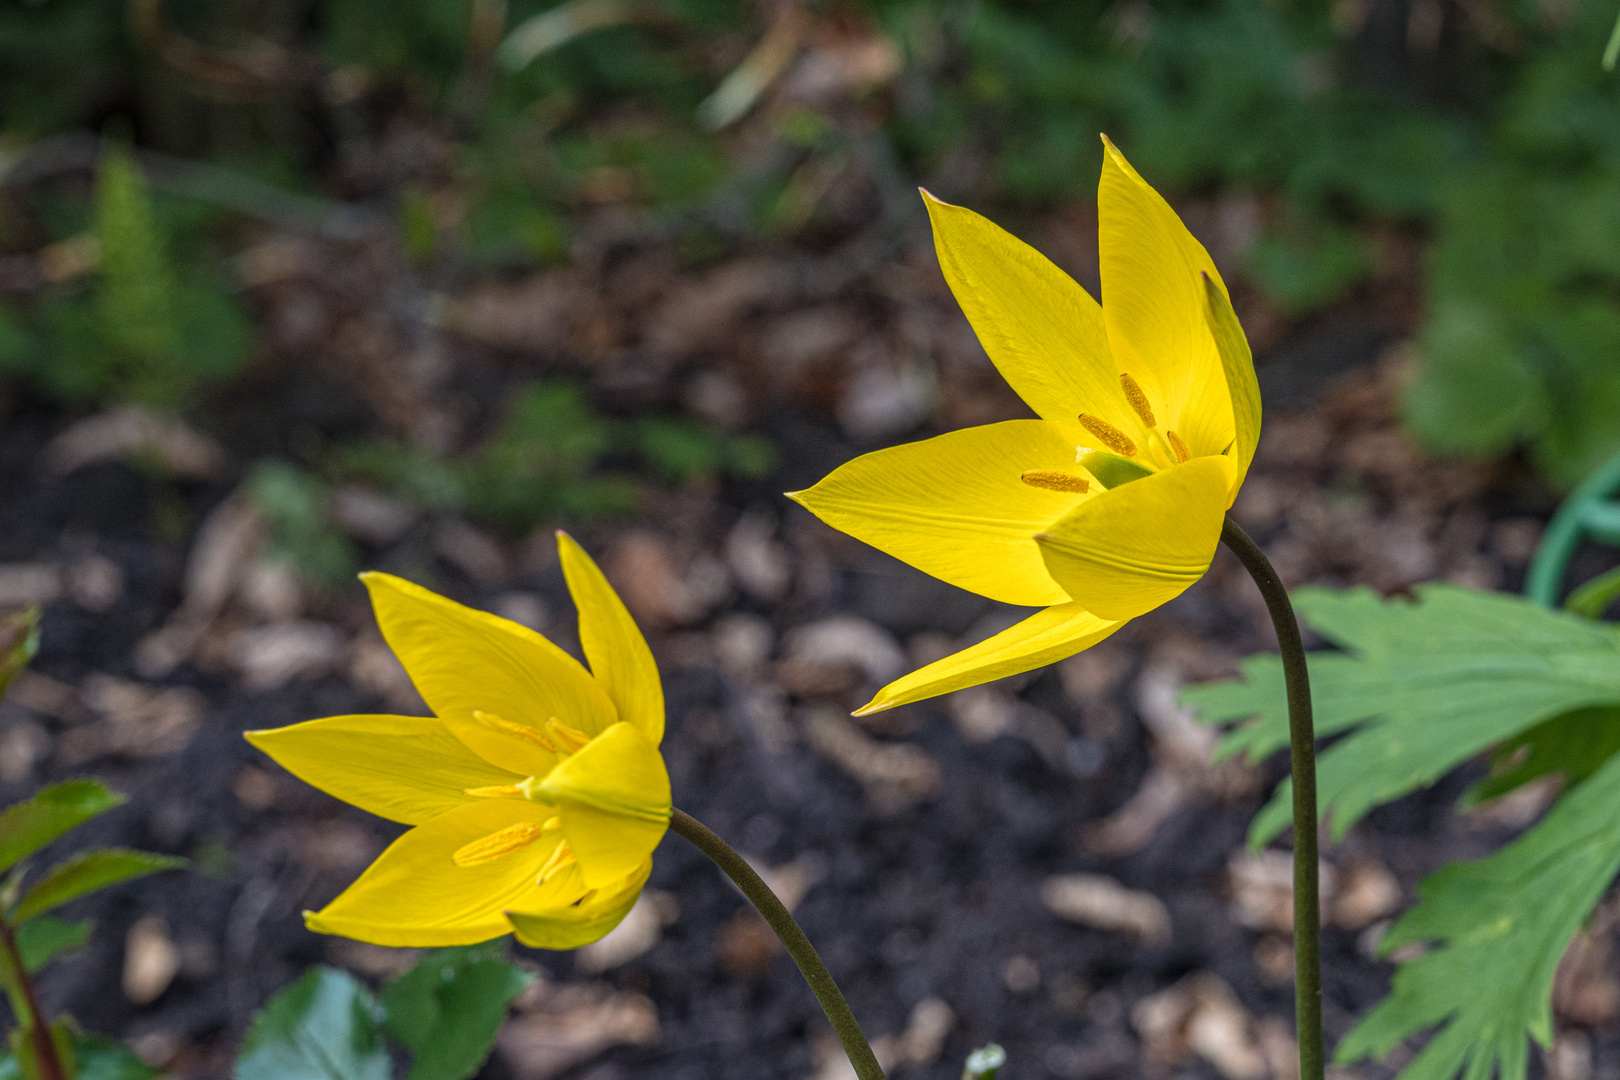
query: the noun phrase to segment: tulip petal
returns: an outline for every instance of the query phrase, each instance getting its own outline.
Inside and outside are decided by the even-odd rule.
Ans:
[[[513,784],[523,777],[495,767],[469,750],[437,718],[382,715],[348,715],[315,720],[276,729],[245,732],[245,738],[299,778],[344,801],[389,820],[410,824],[421,824],[470,801],[465,789]]]
[[[1083,608],[1104,619],[1121,621],[1133,618],[1176,597],[1205,573],[1212,559],[1221,529],[1235,467],[1230,458],[1215,456],[1197,458],[1107,492],[1082,504],[1038,539],[1050,573]]]
[[[1203,281],[1206,305],[1205,316],[1219,352],[1232,405],[1235,433],[1232,455],[1237,467],[1231,494],[1234,501],[1256,452],[1262,417],[1261,399],[1250,348],[1228,298],[1212,279],[1205,277]]]
[[[399,838],[346,890],[320,911],[306,914],[306,924],[315,931],[386,946],[427,947],[475,944],[511,932],[504,911],[522,907],[538,895],[537,874],[561,838],[554,832],[518,852],[475,866],[456,866],[451,855],[465,845],[521,821],[539,824],[554,813],[553,809],[519,801],[491,800],[469,803],[414,828]]]
[[[1089,648],[1114,633],[1124,623],[1105,620],[1087,611],[1077,603],[1071,602],[1042,610],[1001,633],[915,671],[886,686],[854,715],[866,715],[1045,666]]]
[[[599,890],[597,895],[587,900],[575,902],[555,902],[506,912],[519,941],[531,947],[559,950],[579,948],[602,938],[626,917],[639,898],[652,869],[653,862],[649,859],[618,884]]]
[[[1059,604],[1069,599],[1047,571],[1032,537],[1096,493],[1078,494],[1032,487],[1020,479],[1025,470],[1075,471],[1076,446],[1084,433],[1077,427],[1034,420],[1015,420],[960,430],[929,439],[869,453],[843,465],[811,488],[788,494],[828,524],[949,583],[1003,602],[1028,606]]]
[[[669,777],[658,749],[630,724],[620,722],[558,765],[540,784],[538,794],[559,805],[563,832],[574,852],[585,883],[589,888],[602,888],[626,876],[651,855],[667,828],[671,806]]]
[[[944,276],[988,355],[1009,384],[1038,415],[1047,420],[1072,423],[1080,412],[1096,413],[1140,443],[1146,434],[1123,394],[1098,303],[1082,287],[1039,252],[975,212],[940,201],[925,191],[924,198],[933,227],[936,250]]]
[[[1234,439],[1232,408],[1221,363],[1204,316],[1202,273],[1225,293],[1225,286],[1208,254],[1165,201],[1134,170],[1107,138],[1099,195],[1100,268],[1103,292],[1103,314],[1112,355],[1119,371],[1131,375],[1146,392],[1160,427],[1176,431],[1194,457],[1221,453]]]
[[[581,642],[593,675],[617,708],[618,718],[637,727],[655,747],[661,741],[665,724],[663,692],[657,667],[646,641],[624,604],[595,563],[571,537],[561,531],[557,534],[563,571],[578,610]]]
[[[508,722],[539,728],[551,717],[591,735],[616,722],[616,707],[581,664],[533,630],[506,619],[463,606],[392,575],[373,572],[360,575],[370,591],[379,626],[427,704],[469,748],[493,764],[530,776],[544,773],[556,759],[544,750],[498,733],[472,719],[475,710],[495,715]]]

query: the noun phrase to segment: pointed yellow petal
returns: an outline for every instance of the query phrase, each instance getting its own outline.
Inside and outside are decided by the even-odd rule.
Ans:
[[[493,766],[469,750],[436,718],[380,715],[353,715],[314,720],[278,729],[246,732],[247,740],[307,783],[378,816],[408,824],[419,824],[470,801],[465,789],[512,784],[513,774]]]
[[[1102,618],[1123,622],[1173,599],[1202,576],[1210,564],[1220,533],[1235,467],[1229,457],[1199,457],[1109,491],[1085,503],[1048,530],[1039,543],[1053,577],[1062,583],[1078,604]]]
[[[313,930],[386,946],[421,947],[473,944],[501,936],[511,930],[503,912],[532,902],[540,893],[537,872],[561,839],[552,831],[516,853],[477,865],[456,866],[453,853],[516,824],[539,824],[553,811],[531,804],[498,800],[471,802],[412,829],[393,843],[349,888],[319,912],[306,914],[306,924]]]
[[[616,885],[595,891],[595,895],[581,901],[532,906],[506,913],[520,942],[531,947],[562,950],[577,948],[600,939],[621,922],[635,905],[652,870],[652,859],[648,860]]]
[[[664,762],[656,747],[632,725],[621,722],[595,738],[588,746],[559,764],[539,785],[538,794],[559,806],[563,832],[575,854],[583,880],[589,888],[602,888],[626,876],[651,855],[667,828],[670,812],[670,785]]]
[[[1103,315],[1112,356],[1120,374],[1128,374],[1144,389],[1160,425],[1177,431],[1195,457],[1220,453],[1233,439],[1232,409],[1220,360],[1204,317],[1203,273],[1224,293],[1226,289],[1210,257],[1161,196],[1136,173],[1106,137],[1106,151],[1098,198]]]
[[[1117,630],[1124,623],[1103,620],[1073,602],[1046,608],[997,635],[911,673],[885,687],[855,715],[865,715],[976,685],[1050,664],[1091,647]]]
[[[526,747],[523,742],[473,720],[475,710],[495,715],[506,721],[539,728],[551,716],[593,735],[617,720],[615,706],[580,663],[528,627],[453,602],[395,576],[375,572],[363,574],[381,630],[430,707],[473,751],[494,764],[525,775],[540,775],[555,759],[538,746]]]
[[[1236,467],[1236,474],[1231,493],[1234,501],[1256,452],[1262,417],[1262,405],[1250,347],[1225,292],[1210,278],[1204,278],[1205,316],[1218,350],[1231,402],[1235,426],[1235,435],[1232,453]]]
[[[1010,385],[1040,417],[1070,423],[1081,412],[1098,414],[1140,442],[1145,434],[1125,400],[1110,352],[1101,309],[1086,291],[1039,252],[975,212],[943,202],[923,192],[932,224],[936,249],[945,278],[990,358]]]
[[[619,719],[637,727],[655,746],[661,742],[664,728],[664,698],[659,674],[650,649],[625,606],[595,563],[571,537],[559,530],[557,536],[563,570],[578,611],[581,642],[592,673],[617,708]]]
[[[1068,601],[1068,597],[1049,575],[1032,537],[1095,493],[1055,491],[1026,484],[1021,477],[1031,470],[1074,471],[1077,442],[1087,441],[1079,427],[1032,420],[1017,420],[959,430],[930,439],[869,453],[841,466],[810,489],[789,495],[828,524],[952,584],[1006,603],[1039,607]]]

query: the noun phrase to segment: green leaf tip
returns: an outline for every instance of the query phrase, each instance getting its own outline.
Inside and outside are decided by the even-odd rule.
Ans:
[[[122,804],[126,799],[93,780],[72,780],[49,787],[31,798],[0,811],[0,872],[10,869],[18,862],[82,823]]]
[[[1435,584],[1417,587],[1414,599],[1384,599],[1366,587],[1342,591],[1306,587],[1293,595],[1302,619],[1337,649],[1310,654],[1317,737],[1344,736],[1322,753],[1318,765],[1319,805],[1337,839],[1373,808],[1428,785],[1469,758],[1552,719],[1577,710],[1620,703],[1620,628],[1543,608],[1522,598]],[[1256,760],[1287,746],[1288,721],[1280,660],[1262,654],[1243,661],[1241,678],[1190,688],[1181,697],[1205,723],[1239,725],[1225,736],[1216,753]],[[1261,847],[1289,825],[1292,789],[1286,781],[1254,820],[1248,839]]]

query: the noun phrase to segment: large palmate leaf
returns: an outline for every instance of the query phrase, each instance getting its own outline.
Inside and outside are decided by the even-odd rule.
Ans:
[[[1348,733],[1321,756],[1318,767],[1320,807],[1338,837],[1372,808],[1432,782],[1469,757],[1550,720],[1590,707],[1620,703],[1620,628],[1540,607],[1520,598],[1438,584],[1418,587],[1416,600],[1384,600],[1370,590],[1299,589],[1293,599],[1309,627],[1343,651],[1312,653],[1310,667],[1318,736]],[[1288,723],[1280,660],[1263,654],[1243,661],[1242,678],[1191,688],[1182,697],[1207,724],[1248,721],[1224,738],[1219,752],[1259,758],[1287,745]],[[1292,786],[1284,783],[1252,824],[1249,842],[1261,845],[1288,826]],[[1543,732],[1548,740],[1569,738],[1569,723]]]
[[[1449,1080],[1461,1070],[1466,1080],[1488,1080],[1495,1067],[1503,1080],[1524,1080],[1530,1036],[1547,1046],[1552,1040],[1551,988],[1557,965],[1577,929],[1620,870],[1620,757],[1612,757],[1592,776],[1567,794],[1535,828],[1487,859],[1449,865],[1419,886],[1419,904],[1395,923],[1379,945],[1384,953],[1412,943],[1434,943],[1436,948],[1398,967],[1391,993],[1336,1047],[1337,1060],[1348,1061],[1385,1053],[1406,1038],[1440,1024],[1439,1030],[1401,1075],[1401,1080]]]

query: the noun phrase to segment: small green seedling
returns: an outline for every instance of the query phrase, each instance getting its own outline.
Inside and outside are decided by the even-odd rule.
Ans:
[[[996,1080],[999,1069],[1006,1063],[1006,1053],[1000,1045],[992,1043],[977,1049],[970,1053],[966,1060],[962,1080]]]
[[[8,998],[16,1023],[9,1037],[9,1051],[0,1054],[0,1080],[75,1080],[79,1076],[142,1080],[158,1074],[117,1042],[80,1031],[70,1016],[48,1021],[40,1009],[33,976],[49,961],[86,944],[92,927],[91,920],[67,921],[52,914],[59,906],[119,883],[186,864],[180,859],[115,847],[79,853],[31,877],[27,858],[83,823],[122,804],[126,799],[92,780],[73,780],[51,786],[32,798],[0,810],[0,923],[0,988]],[[5,691],[37,650],[39,611],[35,608],[0,619],[0,695]]]
[[[300,979],[274,996],[255,1017],[235,1066],[235,1080],[392,1080],[394,1073],[388,1042],[392,1040],[412,1055],[408,1080],[465,1080],[474,1075],[490,1051],[511,1003],[535,978],[507,960],[505,938],[475,946],[434,950],[376,994],[348,973],[327,966],[311,967]]]

